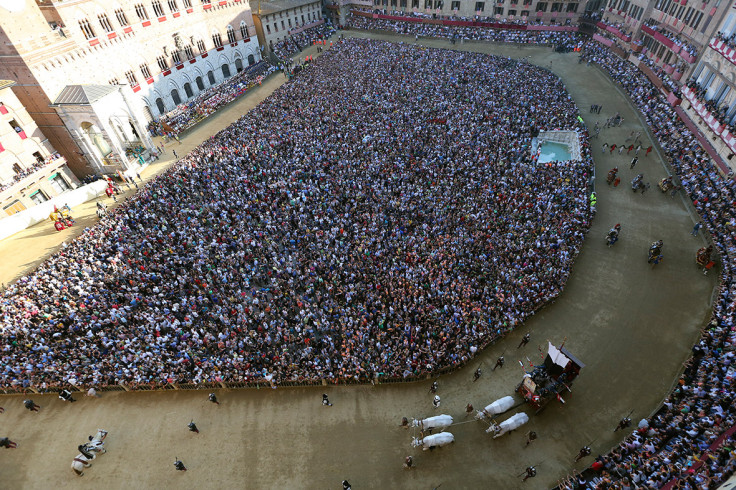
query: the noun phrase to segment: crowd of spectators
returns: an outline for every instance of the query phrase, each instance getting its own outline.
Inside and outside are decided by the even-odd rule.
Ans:
[[[681,98],[681,90],[679,82],[675,80],[660,66],[652,59],[645,54],[640,54],[638,60],[648,66],[656,76],[662,80],[663,84],[667,89],[669,91],[673,93],[679,98]],[[681,65],[677,64],[674,69],[681,72],[686,68]]]
[[[263,60],[248,67],[239,73],[210,88],[205,90],[192,99],[180,105],[160,118],[154,132],[167,133],[160,128],[166,123],[177,135],[216,111],[223,106],[238,98],[251,88],[262,83],[263,79],[277,69]]]
[[[308,47],[316,41],[329,39],[337,30],[329,23],[324,23],[317,26],[306,29],[298,33],[287,36],[282,40],[273,45],[273,52],[282,61]]]
[[[651,418],[642,420],[634,431],[617,447],[607,455],[598,457],[592,467],[595,473],[592,479],[569,479],[561,488],[629,489],[634,488],[675,488],[692,490],[715,488],[732,474],[736,466],[736,454],[733,449],[732,427],[736,424],[736,411],[734,407],[736,371],[734,348],[736,344],[736,285],[733,281],[736,270],[736,240],[732,231],[736,229],[736,184],[733,179],[723,177],[699,144],[697,139],[673,113],[673,109],[643,73],[596,42],[585,44],[583,55],[597,64],[625,89],[642,114],[692,201],[721,256],[723,267],[720,286],[710,322],[704,329],[676,389],[670,393],[661,409]]]
[[[61,157],[57,152],[44,158],[40,158],[33,164],[25,168],[15,172],[13,176],[0,184],[0,193],[8,189],[25,178],[31,175],[55,160]]]
[[[676,45],[680,46],[682,50],[686,51],[693,56],[697,56],[698,52],[697,46],[680,38],[680,36],[673,33],[666,29],[662,28],[660,23],[651,18],[643,22],[644,24],[663,35],[670,40]]]
[[[32,273],[7,288],[0,300],[0,385],[9,386],[89,385],[253,380],[273,376],[275,380],[372,379],[378,376],[409,377],[461,364],[560,294],[591,221],[587,192],[593,166],[584,136],[581,161],[538,164],[530,148],[535,131],[559,128],[582,131],[577,108],[560,80],[548,70],[507,58],[352,38],[338,43],[248,114],[204,143]]]
[[[712,94],[710,99],[708,98],[707,89],[698,84],[696,79],[692,79],[687,82],[687,87],[693,91],[697,100],[699,100],[718,121],[732,130],[736,130],[736,118],[729,117],[729,111],[730,105],[726,103],[718,103],[713,99]]]
[[[469,26],[453,26],[418,22],[400,21],[385,19],[375,19],[355,15],[351,15],[348,20],[348,26],[354,29],[383,30],[400,34],[406,34],[421,37],[431,37],[455,40],[469,40],[502,42],[526,44],[550,44],[572,48],[579,43],[578,34],[564,31],[498,29],[494,28]]]
[[[719,31],[716,35],[716,38],[721,41],[727,44],[730,48],[735,49],[736,49],[736,32],[733,33],[728,36],[724,35],[725,34]]]

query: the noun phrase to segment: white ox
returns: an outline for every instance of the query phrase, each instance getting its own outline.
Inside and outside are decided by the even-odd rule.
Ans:
[[[421,420],[413,419],[412,427],[419,427],[422,432],[426,431],[430,431],[430,432],[434,429],[442,430],[452,425],[453,421],[452,417],[448,415],[443,414],[437,416],[429,417]]]
[[[96,457],[94,453],[89,453],[92,457],[91,459],[81,453],[79,453],[73,460],[71,467],[74,472],[80,477],[84,475],[84,468],[92,467],[92,464],[88,461],[92,461]]]
[[[441,447],[454,442],[454,435],[448,432],[441,432],[436,434],[431,435],[421,438],[414,438],[412,442],[413,447],[423,446],[423,450],[432,450],[436,447]]]
[[[94,437],[90,436],[89,443],[85,444],[87,451],[95,453],[106,453],[106,449],[104,447],[104,441],[108,433],[107,430],[99,429]]]
[[[499,424],[491,423],[491,426],[485,431],[488,433],[495,432],[494,439],[499,437],[510,431],[514,430],[528,422],[529,418],[527,414],[523,412],[519,412]]]
[[[510,409],[514,406],[515,402],[513,396],[506,396],[499,399],[488,405],[482,410],[477,411],[476,418],[478,420],[492,420],[495,416],[503,413]]]
[[[107,431],[99,428],[95,436],[90,438],[89,442],[83,445],[85,451],[91,458],[84,454],[80,453],[74,458],[71,467],[78,476],[84,476],[84,469],[93,465],[89,462],[96,458],[96,453],[105,453],[104,440],[107,435]]]

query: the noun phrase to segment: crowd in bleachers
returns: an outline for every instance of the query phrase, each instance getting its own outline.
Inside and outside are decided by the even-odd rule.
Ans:
[[[351,15],[348,21],[348,27],[356,29],[384,30],[400,34],[406,34],[421,37],[431,37],[455,40],[469,40],[533,44],[545,44],[564,45],[571,48],[579,42],[578,34],[563,31],[529,30],[497,29],[491,28],[456,26],[415,22],[368,18],[363,16]]]
[[[274,54],[282,61],[310,46],[316,41],[329,39],[337,30],[329,23],[324,23],[317,26],[309,28],[295,34],[286,36],[284,39],[276,43],[273,47]]]
[[[160,118],[153,132],[163,134],[170,131],[160,129],[164,123],[172,129],[175,134],[181,133],[227,104],[238,98],[251,88],[262,83],[263,79],[276,69],[265,61],[260,61],[237,74],[210,88],[203,91],[192,99],[180,105]]]
[[[37,160],[36,162],[17,172],[10,178],[0,184],[0,193],[10,188],[14,185],[47,165],[60,157],[59,153],[54,153],[42,159]]]

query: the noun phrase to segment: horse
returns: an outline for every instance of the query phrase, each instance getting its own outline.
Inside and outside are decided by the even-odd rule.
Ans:
[[[696,256],[696,263],[699,267],[703,268],[703,273],[705,274],[716,264],[711,260],[711,256],[713,249],[712,244],[707,247],[703,247],[698,250]]]
[[[523,412],[519,412],[499,424],[492,423],[490,427],[485,431],[488,433],[495,432],[494,439],[499,437],[510,431],[514,430],[525,424],[530,420],[527,414]]]
[[[490,420],[512,408],[515,404],[513,396],[505,396],[495,401],[487,406],[482,410],[477,411],[476,420]]]
[[[440,429],[440,431],[453,424],[453,419],[451,416],[443,414],[444,415],[440,415],[427,418],[421,420],[413,419],[412,423],[412,427],[419,427],[421,432],[428,431],[430,432],[434,429]]]
[[[431,435],[421,438],[414,438],[411,445],[416,448],[417,447],[422,446],[424,450],[430,450],[447,445],[454,442],[454,435],[448,432],[440,432],[440,433]]]
[[[88,461],[92,461],[96,456],[92,453],[88,454],[92,457],[89,458],[80,452],[73,460],[71,467],[74,472],[80,477],[84,475],[84,468],[88,468],[93,465]]]

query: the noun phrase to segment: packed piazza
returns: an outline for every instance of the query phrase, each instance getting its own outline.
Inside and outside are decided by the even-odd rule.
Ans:
[[[1,380],[4,385],[154,383],[248,380],[270,374],[281,380],[415,375],[466,362],[486,343],[507,332],[561,292],[591,220],[587,195],[591,161],[537,165],[530,149],[531,132],[550,128],[582,129],[575,105],[556,76],[529,63],[469,53],[446,52],[372,41],[346,40],[256,109],[182,159],[172,171],[154,181],[30,275],[8,287],[3,296],[4,335],[9,341]],[[417,90],[439,85],[440,77],[450,76],[452,83],[432,97],[420,90],[379,91],[391,78],[416,76]],[[480,219],[484,213],[504,212],[505,220],[489,225]],[[513,118],[503,116],[519,104],[536,109]],[[472,121],[470,139],[457,137],[467,121]],[[110,351],[124,352],[115,364],[106,359]],[[530,185],[544,189],[544,199],[528,191]],[[384,70],[396,60],[403,60],[404,68]],[[459,188],[466,192],[463,204],[454,199]],[[536,213],[546,217],[540,224],[528,221]],[[503,74],[508,83],[487,83]],[[536,83],[515,84],[518,78]]]
[[[590,197],[594,153],[577,107],[557,75],[523,60],[467,52],[433,49],[414,44],[343,38],[236,123],[214,135],[66,245],[33,272],[5,288],[0,299],[0,385],[9,390],[103,389],[107,386],[164,386],[178,383],[336,380],[366,382],[382,378],[415,378],[468,363],[480,350],[520,325],[562,292],[595,214],[595,200]],[[351,16],[348,27],[427,37],[552,45],[580,50],[580,59],[599,67],[620,85],[643,116],[712,241],[721,262],[720,283],[712,313],[674,389],[654,416],[618,424],[629,435],[607,454],[593,455],[590,468],[559,480],[559,489],[716,488],[736,471],[734,385],[736,230],[736,182],[718,169],[666,98],[635,65],[621,58],[606,45],[569,31],[533,31],[456,27]],[[580,133],[581,160],[540,163],[531,142],[540,131],[569,130]],[[283,58],[332,33],[324,26],[278,47]],[[229,97],[243,88],[224,83],[206,97]],[[169,116],[184,125],[200,108]],[[530,466],[523,481],[537,475]],[[269,74],[263,63],[256,76]]]

